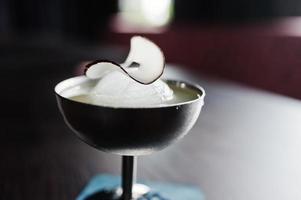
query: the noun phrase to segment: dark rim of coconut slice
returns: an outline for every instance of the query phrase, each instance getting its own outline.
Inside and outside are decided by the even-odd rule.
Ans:
[[[165,58],[163,53],[159,47],[151,41],[143,37],[139,36],[134,36],[131,40],[131,47],[127,58],[125,63],[120,64],[111,60],[103,59],[96,60],[89,63],[85,66],[84,73],[87,77],[95,79],[101,78],[104,73],[108,71],[113,71],[116,66],[116,70],[120,69],[131,78],[137,82],[145,85],[150,84],[154,82],[161,77],[164,71],[165,65]],[[154,75],[151,75],[150,78],[143,77],[143,73],[135,73],[134,69],[141,72],[145,71],[145,76],[149,75],[149,73],[154,73]],[[154,59],[157,59],[157,65],[151,65]],[[136,59],[141,61],[141,57],[145,59],[145,63],[136,61]],[[142,56],[141,52],[144,48],[147,53]],[[156,67],[157,69],[152,70],[148,70],[147,67]],[[102,72],[100,69],[101,66],[96,66],[99,64],[104,64]],[[105,64],[109,64],[106,67]]]
[[[84,71],[84,75],[86,75],[88,69],[94,65],[100,63],[104,62],[105,63],[110,63],[119,67],[120,67],[118,63],[107,59],[96,59],[98,60],[91,61],[87,64],[85,66]]]
[[[159,79],[162,75],[164,71],[165,65],[165,63],[162,70],[162,71],[156,78],[149,82],[144,82],[140,81],[135,78],[119,64],[117,62],[105,59],[100,59],[92,61],[91,62],[85,65],[84,71],[84,75],[88,76],[87,75],[87,73],[88,69],[92,67],[97,64],[102,63],[109,63],[113,65],[114,65],[119,68],[132,79],[141,84],[147,85],[152,83]],[[140,63],[134,62],[130,64],[132,65],[126,66],[129,68],[139,68]],[[132,66],[133,65],[135,66]]]

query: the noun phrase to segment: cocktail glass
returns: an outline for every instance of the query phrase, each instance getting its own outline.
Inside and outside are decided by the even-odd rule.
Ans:
[[[147,187],[139,184],[135,184],[137,156],[146,155],[163,149],[186,135],[195,123],[200,113],[202,107],[205,94],[204,90],[198,86],[179,81],[168,80],[166,81],[170,86],[193,90],[198,94],[196,98],[186,101],[172,104],[141,108],[120,108],[94,105],[75,101],[64,95],[64,91],[73,87],[85,84],[94,84],[92,80],[84,76],[79,76],[62,81],[55,86],[56,97],[59,109],[68,127],[83,141],[101,151],[117,154],[122,156],[122,179],[121,188],[115,190],[115,194],[112,195],[112,199],[130,200],[139,198],[149,191]]]

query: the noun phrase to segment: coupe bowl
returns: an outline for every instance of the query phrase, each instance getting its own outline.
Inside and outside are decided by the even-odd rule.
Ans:
[[[65,80],[57,84],[55,88],[56,97],[59,109],[63,116],[66,123],[81,140],[94,147],[103,151],[121,155],[131,155],[135,156],[148,154],[162,149],[182,138],[192,127],[195,123],[200,113],[202,107],[205,94],[204,90],[198,86],[179,81],[167,80],[167,83],[183,88],[189,88],[194,90],[199,94],[197,98],[192,100],[170,105],[157,107],[135,108],[119,108],[95,105],[74,101],[63,95],[63,91],[71,87],[81,84],[93,81],[84,76],[80,76]]]

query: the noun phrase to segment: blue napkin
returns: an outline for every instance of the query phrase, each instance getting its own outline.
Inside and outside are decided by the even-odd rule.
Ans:
[[[142,181],[138,183],[144,184],[150,187],[152,192],[159,193],[163,197],[168,200],[203,200],[205,199],[203,194],[197,187],[177,184],[164,183],[158,182]],[[92,178],[91,180],[75,200],[84,200],[91,195],[99,191],[104,190],[109,190],[120,186],[120,181],[121,181],[119,176],[114,176],[107,174],[101,174]]]

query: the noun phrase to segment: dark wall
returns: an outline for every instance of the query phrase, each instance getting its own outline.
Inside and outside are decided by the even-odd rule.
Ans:
[[[54,33],[60,35],[65,35],[72,36],[87,40],[93,40],[99,38],[101,34],[106,27],[109,18],[113,13],[117,12],[117,0],[92,0],[88,1],[76,0],[72,1],[62,0],[43,1],[37,0],[0,0],[0,33],[18,34],[47,33]],[[301,1],[299,0],[205,0],[191,0],[187,1],[179,0],[175,0],[175,21],[202,22],[245,22],[255,20],[259,20],[285,16],[297,16],[301,15]]]
[[[72,1],[62,0],[42,1],[38,0],[17,0],[13,1],[9,0],[0,0],[0,33],[26,34],[47,33],[73,36],[88,40],[97,39],[102,32],[100,27],[106,27],[109,18],[117,9],[117,1],[111,0],[92,0],[88,1],[76,0]]]

